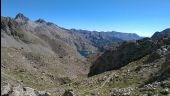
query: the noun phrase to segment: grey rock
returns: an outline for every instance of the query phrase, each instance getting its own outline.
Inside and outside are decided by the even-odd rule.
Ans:
[[[5,96],[11,93],[12,91],[12,85],[8,83],[6,85],[2,87],[1,91],[1,95],[4,96]]]
[[[164,87],[170,88],[170,81],[166,80],[162,82],[161,81],[161,86]]]
[[[169,88],[164,88],[166,89],[163,89],[160,93],[164,95],[168,95],[170,92]]]
[[[0,92],[2,92],[1,96],[49,96],[50,94],[44,91],[38,91],[32,88],[28,87],[24,87],[21,85],[13,87],[11,84],[7,83],[7,84],[3,86],[3,90]]]
[[[77,96],[73,91],[72,89],[67,89],[69,90],[65,90],[64,94],[61,96]]]
[[[130,96],[130,95],[133,91],[134,89],[130,87],[126,88],[119,89],[115,88],[112,90],[111,91],[111,96]]]

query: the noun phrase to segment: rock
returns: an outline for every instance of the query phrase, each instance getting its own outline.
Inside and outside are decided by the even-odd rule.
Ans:
[[[43,91],[38,91],[37,95],[38,93],[38,96],[50,96],[51,94],[47,92]]]
[[[114,88],[111,92],[111,96],[130,96],[131,92],[132,94],[133,88],[129,87],[128,88],[124,88],[120,89]]]
[[[161,86],[165,88],[165,87],[170,88],[170,81],[166,80],[168,81],[165,81],[161,82]]]
[[[73,91],[72,89],[67,89],[69,90],[65,90],[64,94],[61,96],[77,96]]]
[[[6,85],[2,87],[1,91],[2,93],[1,94],[2,96],[6,96],[12,92],[12,85],[8,83]]]
[[[146,84],[148,85],[144,85],[143,89],[144,87],[144,90],[148,91],[152,91],[156,89],[158,86],[156,86],[153,84]]]
[[[96,93],[90,93],[90,96],[97,96]]]
[[[24,91],[25,91],[23,87],[24,86],[18,85],[20,86],[13,87],[12,90],[13,90],[11,94],[13,96],[24,96]],[[10,95],[10,94],[9,93],[9,95]],[[32,96],[32,95],[31,94],[31,96]]]
[[[168,88],[164,88],[166,89],[163,89],[160,93],[164,95],[168,95],[170,92],[170,90]]]
[[[10,84],[8,82],[4,87],[3,85],[3,90],[0,92],[2,92],[1,96],[50,96],[50,94],[44,91],[38,91],[32,88],[28,87],[24,87],[21,85],[14,87]]]
[[[148,96],[148,94],[141,94],[138,96]]]
[[[32,88],[28,87],[24,87],[25,88],[25,92],[24,95],[27,96],[39,96],[39,92],[37,91]]]

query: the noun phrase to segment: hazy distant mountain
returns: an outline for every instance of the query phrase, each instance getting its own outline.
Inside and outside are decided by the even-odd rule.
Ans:
[[[110,45],[114,43],[115,42],[121,42],[131,40],[138,40],[142,38],[143,37],[138,36],[137,34],[129,33],[124,33],[112,31],[113,32],[99,32],[95,31],[81,30],[71,29],[72,32],[77,33],[81,36],[87,39],[88,40],[90,40],[94,46],[102,49],[104,46]]]
[[[81,34],[86,35],[83,37],[89,38],[91,36],[101,37],[102,40],[102,38],[106,38],[106,37],[115,39],[117,42],[117,39],[126,40],[138,40],[143,38],[138,35],[134,33],[126,33],[113,31],[109,31],[103,32],[104,31],[101,32],[95,31],[81,30],[71,29],[71,31],[78,32]]]

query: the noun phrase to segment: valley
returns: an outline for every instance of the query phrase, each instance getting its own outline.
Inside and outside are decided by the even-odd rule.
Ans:
[[[156,32],[152,37],[148,38],[141,37],[134,33],[126,33],[113,31],[103,32],[92,31],[76,29],[67,29],[50,22],[40,19],[33,21],[21,13],[18,13],[15,18],[1,16],[1,92],[2,92],[1,96],[169,96],[170,94],[170,27],[160,32]]]

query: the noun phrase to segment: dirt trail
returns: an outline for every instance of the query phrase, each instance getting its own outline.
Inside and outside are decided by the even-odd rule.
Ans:
[[[107,82],[109,82],[112,76],[115,75],[115,72],[114,72],[110,74],[108,78],[104,81],[100,87],[94,89],[88,90],[86,90],[82,93],[78,95],[81,95],[87,92],[91,92],[96,91],[103,88]]]

